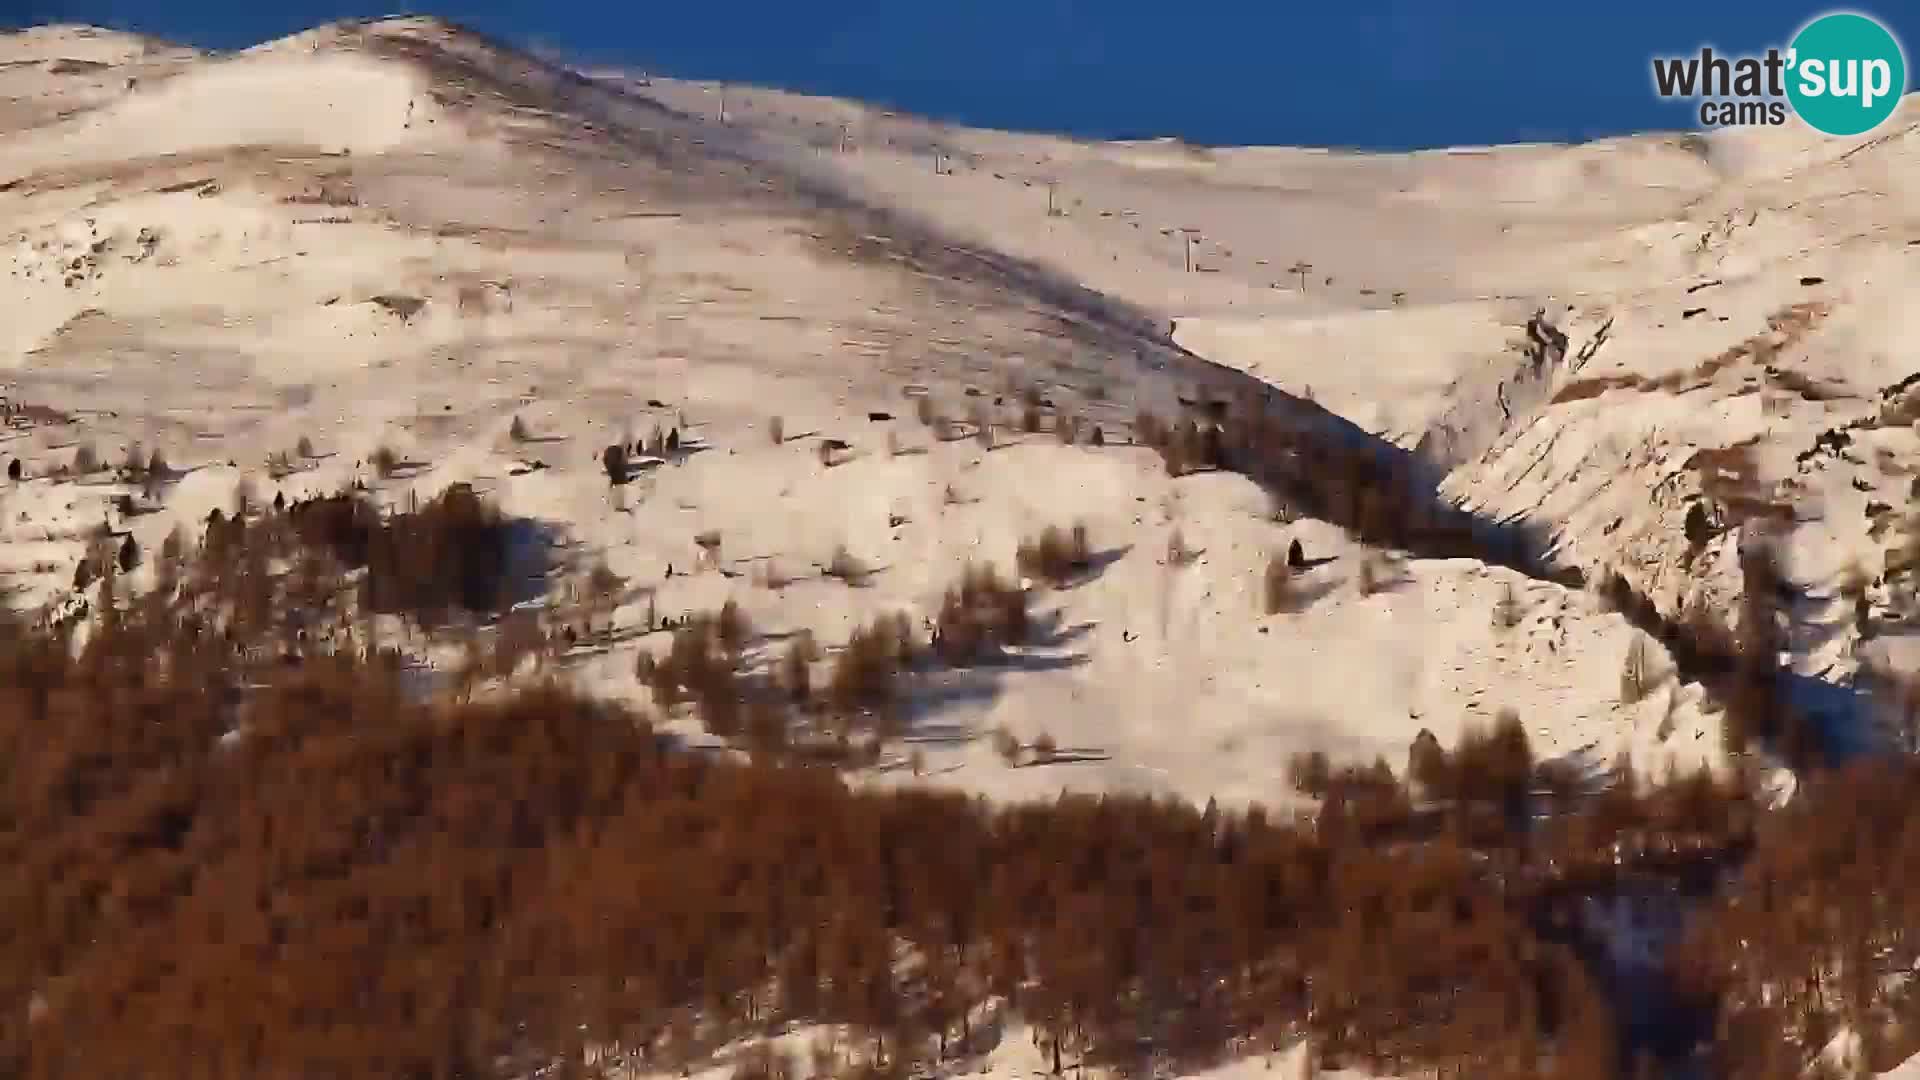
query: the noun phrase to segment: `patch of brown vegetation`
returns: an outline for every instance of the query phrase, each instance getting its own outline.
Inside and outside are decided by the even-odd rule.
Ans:
[[[368,611],[406,615],[428,626],[440,625],[459,612],[485,616],[499,614],[512,602],[515,588],[513,525],[467,485],[457,484],[412,511],[383,516],[369,501],[347,494],[294,502],[287,510],[285,537],[277,541],[289,553],[296,542],[312,552],[323,552],[343,571],[359,571],[359,599]],[[238,558],[258,544],[249,535],[258,528],[276,529],[277,516],[264,526],[233,516],[208,525],[206,548],[217,556],[231,551]]]
[[[650,653],[641,653],[636,665],[636,677],[650,689],[656,707],[669,710],[684,702],[692,702],[707,732],[726,739],[741,734],[745,688],[738,671],[742,641],[737,627],[731,632],[721,616],[696,614],[675,630],[666,655],[657,659]]]
[[[1053,526],[1046,527],[1039,536],[1020,542],[1016,554],[1016,567],[1023,576],[1044,582],[1054,587],[1061,587],[1088,573],[1092,566],[1093,555],[1086,526],[1080,522],[1069,531]]]
[[[947,590],[935,622],[932,649],[941,659],[956,666],[967,666],[997,658],[1005,647],[1024,643],[1033,629],[1025,590],[1005,580],[992,566],[967,566],[959,583]]]
[[[76,656],[9,627],[0,653],[0,751],[23,765],[0,790],[9,888],[0,892],[0,991],[9,999],[0,1052],[15,1076],[52,1078],[84,1069],[166,1078],[205,1075],[211,1063],[237,1074],[524,1076],[595,1051],[675,1070],[724,1041],[786,1023],[846,1024],[861,1044],[860,1076],[893,1076],[964,1047],[993,997],[1030,1023],[1051,1061],[1114,1068],[1139,1064],[1141,1030],[1164,1061],[1193,1066],[1249,1044],[1279,1046],[1310,1035],[1324,1061],[1484,1068],[1511,1061],[1527,1075],[1586,1076],[1560,1063],[1610,1061],[1611,1016],[1571,952],[1532,931],[1555,893],[1514,868],[1525,831],[1462,812],[1474,832],[1419,816],[1388,771],[1328,770],[1324,808],[1308,822],[1137,797],[1070,797],[1000,810],[960,794],[852,789],[828,770],[743,764],[670,750],[640,717],[545,685],[493,702],[458,705],[411,700],[389,666],[345,653],[295,669],[258,667],[236,716],[228,654],[170,626],[188,607],[133,605]],[[676,640],[678,685],[725,682],[717,619]],[[896,658],[884,626],[849,644],[849,669],[884,671]],[[1510,794],[1506,764],[1525,752],[1504,744],[1496,781],[1460,780],[1460,803]],[[1556,858],[1614,838],[1598,824],[1584,833],[1554,832]],[[152,1053],[181,1030],[193,1032],[195,1055]],[[1063,753],[1044,732],[1031,747],[1036,766]],[[847,676],[848,702],[864,701],[874,678]],[[1636,797],[1624,804],[1659,822],[1656,803]],[[927,960],[898,965],[901,947]]]
[[[1918,920],[1906,884],[1916,862],[1916,808],[1920,808],[1920,771],[1908,757],[1876,758],[1814,779],[1766,823],[1769,831],[1731,889],[1708,908],[1673,957],[1673,967],[1692,994],[1718,1002],[1722,1036],[1716,1042],[1716,1066],[1723,1075],[1760,1077],[1802,1075],[1843,1025],[1861,1040],[1861,1071],[1871,1074],[1892,1069],[1920,1048],[1899,980],[1881,973],[1908,970],[1920,963],[1912,935]]]
[[[834,660],[824,692],[825,705],[845,729],[857,727],[870,730],[877,741],[896,738],[904,731],[904,675],[913,668],[921,648],[904,613],[880,616],[868,626],[857,628]]]
[[[1309,755],[1291,771],[1320,807],[1302,818],[1152,798],[1068,796],[1000,808],[958,793],[850,786],[831,770],[673,750],[642,716],[543,684],[487,700],[428,698],[410,686],[340,570],[391,525],[350,501],[213,523],[197,552],[166,544],[167,588],[130,598],[109,560],[91,597],[102,613],[85,639],[0,617],[0,867],[0,1058],[10,1076],[526,1076],[605,1053],[649,1069],[680,1071],[721,1043],[797,1023],[845,1024],[861,1054],[823,1054],[823,1074],[880,1080],[968,1053],[992,1002],[1031,1026],[1053,1069],[1188,1069],[1309,1039],[1315,1064],[1570,1080],[1621,1075],[1615,1017],[1578,957],[1583,904],[1657,875],[1712,876],[1759,842],[1746,887],[1709,913],[1682,970],[1700,989],[1667,1009],[1717,1019],[1716,1075],[1766,1077],[1759,1053],[1818,1048],[1822,1013],[1840,1008],[1874,1041],[1897,1029],[1894,991],[1873,963],[1912,968],[1920,920],[1893,883],[1912,864],[1920,775],[1909,764],[1809,785],[1770,830],[1745,792],[1702,773],[1640,788],[1621,771],[1598,793],[1534,758],[1518,717],[1417,754],[1418,798],[1388,765],[1343,766]],[[754,633],[736,608],[688,621],[648,679],[755,747],[779,745],[816,707],[838,712],[844,732],[885,726],[918,646],[896,615],[855,634],[821,697],[789,672],[764,696],[742,671]],[[970,661],[1030,633],[1025,593],[975,568],[947,596],[934,648]],[[433,511],[452,530],[475,519],[460,495]],[[1042,731],[1030,750],[1035,766],[1070,755]],[[742,1072],[773,1077],[788,1066],[750,1053]],[[442,575],[408,553],[389,573]],[[528,650],[544,641],[525,619],[510,624]],[[186,1037],[193,1054],[155,1053]]]

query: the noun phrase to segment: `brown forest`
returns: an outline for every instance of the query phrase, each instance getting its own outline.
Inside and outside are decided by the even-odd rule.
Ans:
[[[1694,774],[1643,787],[1625,770],[1594,778],[1535,760],[1517,717],[1443,748],[1419,743],[1405,770],[1299,761],[1293,781],[1320,804],[1304,817],[1110,796],[997,807],[958,795],[850,787],[838,771],[780,751],[720,757],[680,750],[638,714],[533,681],[487,694],[428,694],[378,635],[369,610],[464,627],[468,673],[513,673],[524,651],[555,658],[554,631],[506,617],[512,525],[461,488],[410,514],[382,516],[347,496],[217,519],[199,544],[171,543],[158,555],[157,588],[130,595],[103,550],[93,619],[8,620],[0,630],[0,843],[0,1068],[18,1076],[521,1076],[554,1062],[582,1075],[621,1061],[668,1070],[795,1021],[851,1025],[835,1069],[879,1078],[978,1053],[1012,1016],[1027,1023],[1053,1069],[1188,1067],[1310,1040],[1322,1063],[1457,1077],[1615,1077],[1636,1071],[1581,902],[1686,880],[1728,881],[1671,958],[1676,997],[1701,1023],[1714,1076],[1791,1077],[1837,1022],[1854,1025],[1881,1059],[1909,1048],[1913,1009],[1895,973],[1911,970],[1920,908],[1898,898],[1915,860],[1917,770],[1883,763],[1814,778],[1788,811],[1764,812],[1740,781]],[[1318,470],[1303,456],[1291,461],[1297,496],[1368,537],[1419,549],[1485,544],[1442,510],[1408,511],[1394,480]],[[947,643],[915,642],[905,621],[872,629],[860,663],[886,668],[921,650],[959,660],[1027,625],[1019,594],[982,569],[955,587]],[[867,676],[753,698],[754,709],[879,711]],[[690,646],[660,682],[665,694],[737,702],[724,668]],[[1191,426],[1174,458],[1222,464],[1249,436]],[[1772,667],[1741,664],[1730,638],[1716,648],[1732,686],[1766,687]],[[722,652],[751,627],[707,619]],[[1320,475],[1348,477],[1340,491],[1298,486]]]

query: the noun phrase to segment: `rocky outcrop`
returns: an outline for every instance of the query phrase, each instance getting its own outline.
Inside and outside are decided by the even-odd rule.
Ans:
[[[1480,457],[1536,414],[1550,399],[1561,375],[1573,371],[1590,359],[1605,341],[1612,325],[1611,318],[1600,325],[1569,361],[1570,338],[1542,309],[1537,309],[1524,325],[1524,334],[1505,363],[1492,365],[1456,386],[1452,404],[1418,441],[1414,453],[1431,469],[1443,474]]]

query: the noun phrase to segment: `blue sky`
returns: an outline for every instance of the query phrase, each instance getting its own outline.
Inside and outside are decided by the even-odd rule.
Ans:
[[[1707,43],[1729,52],[1783,43],[1807,19],[1832,7],[1779,0],[1610,0],[1603,4],[1502,0],[940,0],[929,3],[871,0],[561,0],[470,0],[463,4],[420,8],[521,43],[542,45],[588,62],[646,67],[657,73],[758,83],[884,102],[907,110],[977,125],[1070,132],[1095,137],[1178,135],[1200,143],[1330,145],[1382,149],[1506,141],[1582,139],[1639,130],[1693,127],[1690,108],[1653,99],[1647,67],[1652,53],[1687,54]],[[312,0],[0,0],[0,23],[85,20],[211,47],[239,47],[336,18],[388,14],[391,8]],[[1891,25],[1912,54],[1920,44],[1920,5],[1912,0],[1882,0],[1854,7]]]

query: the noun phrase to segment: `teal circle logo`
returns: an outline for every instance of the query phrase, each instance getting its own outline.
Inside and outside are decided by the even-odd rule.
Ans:
[[[1890,31],[1873,18],[1853,13],[1833,13],[1816,18],[1799,31],[1789,46],[1787,96],[1798,115],[1812,128],[1832,136],[1855,136],[1874,129],[1892,115],[1906,89],[1907,75],[1902,47]]]

